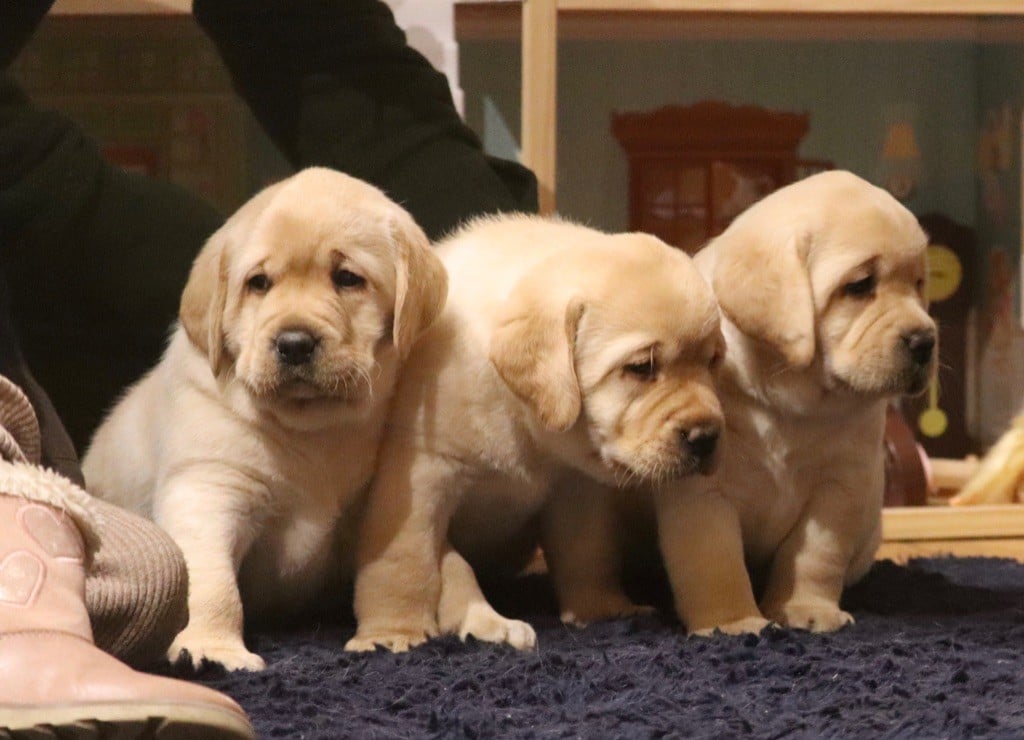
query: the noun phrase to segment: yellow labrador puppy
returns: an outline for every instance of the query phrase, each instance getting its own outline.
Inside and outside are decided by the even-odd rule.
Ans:
[[[195,262],[181,300],[180,319],[160,364],[129,391],[97,431],[83,463],[90,490],[103,498],[151,517],[171,534],[184,553],[190,577],[189,622],[169,649],[172,662],[186,650],[197,667],[204,658],[232,669],[260,669],[265,663],[243,644],[243,602],[247,614],[301,608],[339,564],[332,562],[332,536],[350,525],[360,494],[370,478],[396,373],[417,337],[441,310],[447,290],[443,267],[412,218],[375,187],[327,169],[308,169],[259,193],[210,238]]]
[[[883,436],[886,403],[891,397],[923,390],[933,369],[937,328],[925,310],[926,237],[913,215],[886,192],[844,171],[819,174],[777,191],[751,207],[694,259],[711,284],[722,308],[727,350],[719,385],[726,420],[720,463],[714,476],[661,488],[655,495],[661,544],[680,617],[691,631],[755,632],[771,621],[785,626],[829,632],[853,621],[838,605],[843,586],[859,579],[870,567],[879,542],[884,477]],[[746,565],[765,578],[759,609]]]
[[[406,649],[442,632],[530,648],[536,637],[529,625],[497,615],[480,593],[472,566],[513,572],[534,547],[533,525],[539,526],[565,620],[580,623],[636,610],[619,588],[610,495],[613,486],[664,480],[709,468],[723,419],[711,376],[724,348],[712,291],[684,254],[645,234],[610,235],[569,223],[519,215],[476,221],[437,248],[451,279],[446,310],[416,347],[400,381],[362,531],[354,607],[360,626],[348,649]]]

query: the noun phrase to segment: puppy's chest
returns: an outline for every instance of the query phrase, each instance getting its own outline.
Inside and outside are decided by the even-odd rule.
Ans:
[[[530,469],[525,468],[514,471],[475,476],[461,497],[450,526],[452,535],[472,550],[514,537],[539,513],[547,499],[554,481],[553,473],[545,469]]]
[[[336,567],[332,560],[333,546],[337,532],[345,530],[346,521],[354,516],[369,473],[350,466],[325,465],[296,471],[292,476],[281,476],[267,481],[270,496],[262,525],[246,559],[243,582],[256,588],[247,589],[247,598],[253,598],[252,590],[263,592],[261,598],[272,602],[271,593],[293,598],[303,598],[322,583],[328,572]]]
[[[334,557],[333,545],[335,532],[339,527],[337,519],[330,511],[299,508],[288,512],[277,514],[265,522],[261,534],[253,544],[242,565],[239,575],[239,585],[248,613],[260,614],[300,608],[322,588],[333,573],[338,571],[339,564]],[[347,575],[338,573],[343,578]]]
[[[723,463],[717,476],[723,491],[737,506],[746,540],[753,551],[773,552],[803,515],[813,496],[851,496],[871,485],[872,469],[870,454],[863,459],[851,458],[850,451],[842,448],[842,439],[799,432],[787,434],[777,428],[738,438],[734,434],[728,449],[723,451]]]
[[[339,460],[327,458],[319,460],[295,458],[275,472],[266,482],[270,495],[270,516],[283,524],[292,521],[323,520],[329,522],[335,520],[366,485],[372,473],[372,460],[348,460],[342,464]]]
[[[280,548],[299,552],[310,542],[328,537],[338,520],[363,492],[372,472],[372,458],[360,459],[346,459],[339,456],[324,455],[311,458],[296,454],[283,462],[275,472],[265,480],[269,494],[267,521],[264,536]]]

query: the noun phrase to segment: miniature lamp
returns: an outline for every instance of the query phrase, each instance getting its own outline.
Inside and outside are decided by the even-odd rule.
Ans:
[[[921,176],[921,154],[917,144],[914,130],[910,123],[902,120],[891,124],[888,129],[881,157],[881,183],[893,196],[902,201],[907,200],[914,192]]]

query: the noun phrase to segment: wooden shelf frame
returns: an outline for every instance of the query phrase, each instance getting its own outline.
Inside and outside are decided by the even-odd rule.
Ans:
[[[688,12],[821,13],[884,14],[890,15],[945,14],[974,16],[985,15],[1023,15],[1020,0],[558,0],[558,9],[570,11],[627,11],[632,12],[655,11]]]
[[[918,542],[928,540],[968,540],[1004,537],[1015,538],[1024,538],[1024,506],[1016,504],[953,507],[941,505],[913,507],[890,507],[883,510],[883,540],[889,542]]]
[[[891,507],[883,510],[883,532],[882,543],[877,555],[877,559],[890,559],[901,562],[917,557],[956,556],[963,557],[978,556],[1011,558],[1024,562],[1024,506],[1017,504],[1002,505],[951,507],[941,505],[917,507]]]

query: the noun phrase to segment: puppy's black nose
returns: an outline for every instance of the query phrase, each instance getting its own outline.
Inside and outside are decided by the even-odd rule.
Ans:
[[[298,330],[288,330],[280,333],[275,340],[275,345],[279,360],[285,364],[292,365],[300,365],[310,362],[319,340],[306,331]]]
[[[906,346],[914,363],[920,366],[925,366],[931,361],[936,343],[936,338],[934,332],[929,330],[917,330],[902,336],[902,339]]]
[[[708,462],[714,454],[720,434],[719,429],[714,426],[699,426],[680,431],[682,447],[701,462]]]

